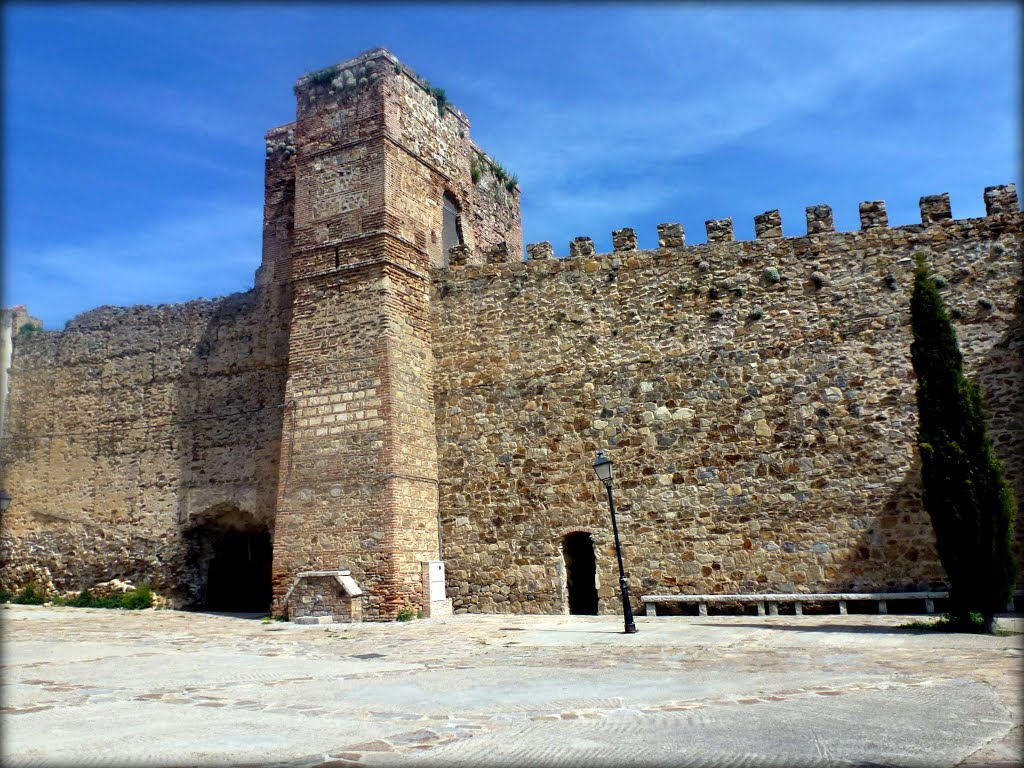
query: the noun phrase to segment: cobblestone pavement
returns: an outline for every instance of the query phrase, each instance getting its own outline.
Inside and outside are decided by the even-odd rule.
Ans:
[[[917,617],[886,615],[743,617],[637,617],[638,634],[622,634],[620,617],[516,616],[459,616],[397,624],[296,626],[235,616],[147,610],[140,612],[2,605],[3,692],[1,762],[7,766],[62,765],[285,765],[299,767],[351,765],[740,766],[903,765],[907,766],[1022,765],[1022,635],[952,635],[899,628]],[[1010,616],[1000,626],[1021,632],[1024,621]]]

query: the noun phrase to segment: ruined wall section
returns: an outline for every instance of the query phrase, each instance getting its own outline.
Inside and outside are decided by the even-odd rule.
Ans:
[[[986,218],[951,221],[947,196],[922,198],[922,225],[888,228],[882,203],[862,204],[862,231],[835,233],[827,205],[808,208],[808,236],[784,237],[777,210],[756,219],[757,240],[735,243],[730,220],[707,222],[709,243],[686,247],[680,225],[661,225],[658,250],[638,251],[632,230],[613,232],[614,253],[596,255],[588,237],[570,242],[570,258],[554,259],[550,244],[528,245],[530,260],[521,264],[457,267],[435,271],[434,344],[442,532],[449,587],[457,611],[559,612],[566,609],[561,539],[568,531],[589,530],[596,544],[601,612],[618,612],[617,575],[606,498],[590,466],[598,449],[615,461],[617,505],[624,559],[635,601],[642,594],[910,589],[944,583],[927,514],[920,508],[914,377],[909,357],[909,305],[914,251],[924,250],[943,282],[970,374],[980,379],[988,397],[994,443],[1019,496],[1024,496],[1024,366],[1021,349],[1022,221],[1014,186],[986,189]]]
[[[63,590],[80,589],[113,578],[147,581],[183,605],[201,598],[199,563],[189,549],[189,532],[213,520],[229,506],[235,513],[272,529],[284,367],[259,348],[262,329],[258,290],[217,299],[154,307],[100,308],[74,318],[63,331],[43,332],[15,340],[8,421],[3,441],[3,480],[14,501],[2,520],[2,584],[12,588],[31,581]]]
[[[441,252],[442,197],[446,191],[460,206],[460,228],[471,262],[485,264],[498,248],[501,254],[497,260],[520,260],[522,255],[522,232],[518,185],[503,185],[491,169],[491,159],[470,139],[470,123],[464,114],[450,103],[440,106],[428,82],[389,56],[387,66],[396,76],[384,79],[385,117],[389,136],[393,137],[395,146],[405,150],[416,162],[402,165],[402,172],[391,180],[403,190],[404,219],[402,235],[428,252],[431,266],[447,265],[448,254]]]
[[[477,264],[521,261],[523,256],[520,192],[517,182],[499,178],[495,172],[496,163],[490,156],[470,141],[469,153],[470,173],[470,184],[463,194],[468,206],[464,208],[463,218],[475,239],[470,261]]]
[[[294,226],[295,179],[295,124],[291,123],[266,132],[265,191],[261,264],[256,273],[255,283],[262,299],[262,315],[265,321],[260,328],[266,333],[259,346],[272,359],[283,364],[287,357],[291,299],[291,249]]]

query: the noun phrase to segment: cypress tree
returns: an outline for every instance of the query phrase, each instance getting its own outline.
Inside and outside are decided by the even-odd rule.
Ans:
[[[971,613],[981,613],[988,633],[994,631],[994,614],[1005,609],[1014,587],[1017,571],[1012,541],[1016,502],[988,437],[984,402],[979,386],[963,376],[963,360],[952,325],[936,284],[929,276],[923,254],[917,253],[911,308],[913,337],[911,356],[917,378],[918,436],[924,503],[935,532],[938,554],[949,580],[949,616],[955,627],[968,628],[972,625]]]

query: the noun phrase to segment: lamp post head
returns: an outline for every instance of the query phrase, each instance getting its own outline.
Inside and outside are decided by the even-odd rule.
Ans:
[[[10,505],[13,498],[4,490],[0,490],[0,513],[6,512]]]
[[[610,487],[613,479],[613,462],[605,456],[603,452],[599,451],[596,460],[593,465],[593,467],[598,477],[606,486]]]

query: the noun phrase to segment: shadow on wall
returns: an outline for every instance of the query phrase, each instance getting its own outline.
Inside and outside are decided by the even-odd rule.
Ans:
[[[977,378],[983,390],[989,415],[989,430],[995,453],[1002,463],[1005,476],[1013,489],[1018,502],[1015,543],[1018,562],[1024,565],[1024,526],[1022,510],[1024,506],[1024,246],[1021,246],[1019,254],[1020,278],[1018,282],[1019,292],[1013,309],[1014,314],[1003,337],[990,346],[984,359],[978,367]],[[978,313],[983,316],[989,310],[979,302]]]
[[[855,546],[856,558],[842,566],[836,578],[828,580],[832,591],[873,589],[873,584],[883,584],[888,591],[945,590],[948,585],[935,548],[935,538],[929,515],[922,505],[920,458],[915,448],[913,461],[902,482],[886,499],[877,516],[866,515],[858,519],[865,523],[860,542]],[[985,396],[989,418],[989,431],[996,454],[1003,464],[1004,472],[1019,501],[1024,498],[1024,317],[1021,310],[1024,305],[1024,280],[1020,281],[1022,295],[1017,297],[1013,316],[1001,338],[987,346],[986,353],[973,372],[968,366],[966,373],[980,383]],[[936,579],[868,579],[862,585],[860,577],[873,563],[895,568],[896,573],[907,570],[920,560],[936,562]],[[961,348],[968,359],[967,349],[973,329],[970,320],[962,317],[961,321],[953,320]],[[1024,562],[1024,525],[1018,512],[1015,535],[1018,562]],[[980,305],[973,319],[978,324],[986,322],[986,308]],[[913,385],[916,397],[916,381]]]
[[[178,468],[177,516],[180,539],[177,589],[188,607],[230,611],[266,611],[271,602],[270,576],[282,417],[281,401],[286,373],[278,334],[273,333],[281,318],[267,317],[267,291],[257,289],[221,298],[208,311],[204,332],[183,366],[176,393],[179,429],[175,446]]]
[[[945,590],[947,586],[935,547],[935,539],[930,517],[922,505],[920,458],[915,451],[913,461],[900,482],[885,498],[880,509],[859,516],[849,515],[861,531],[859,539],[850,548],[851,560],[835,563],[833,576],[826,575],[822,591],[836,592],[853,591],[914,591]],[[919,563],[933,563],[930,575],[895,577],[891,575],[912,572]]]

